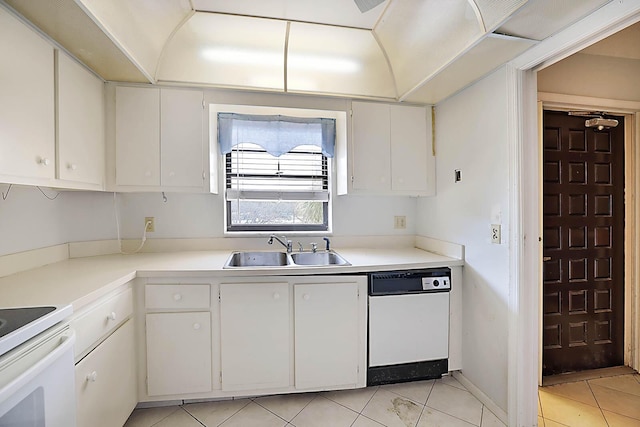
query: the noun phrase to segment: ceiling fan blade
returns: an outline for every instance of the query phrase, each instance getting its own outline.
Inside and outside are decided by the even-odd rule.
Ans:
[[[386,0],[354,0],[354,1],[361,12],[364,13],[372,9],[385,1]]]

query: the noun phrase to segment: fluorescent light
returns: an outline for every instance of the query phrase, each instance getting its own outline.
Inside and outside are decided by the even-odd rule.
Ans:
[[[283,54],[272,52],[268,52],[257,50],[239,49],[224,47],[207,48],[202,51],[202,56],[211,62],[239,65],[265,66],[274,67],[281,66],[284,61]],[[355,73],[361,70],[360,63],[351,59],[326,56],[310,55],[302,55],[298,54],[289,57],[288,62],[288,67],[292,69],[318,71],[340,73]]]
[[[350,59],[324,56],[304,55],[297,54],[289,57],[288,62],[289,67],[301,70],[308,70],[341,73],[357,73],[360,69],[360,63]]]
[[[209,48],[202,51],[202,56],[209,61],[220,63],[226,63],[238,65],[252,65],[275,66],[281,66],[283,63],[283,55],[278,53],[256,50],[240,49],[221,47],[217,47],[215,48]]]

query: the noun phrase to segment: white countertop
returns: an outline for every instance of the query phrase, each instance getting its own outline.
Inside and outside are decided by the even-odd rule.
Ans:
[[[344,248],[336,251],[349,262],[352,266],[327,266],[319,267],[299,266],[222,269],[232,250],[159,253],[148,253],[132,255],[109,255],[71,259],[0,278],[0,307],[72,304],[75,311],[137,277],[231,277],[277,275],[332,274],[463,265],[462,260],[439,255],[416,248],[390,249]]]

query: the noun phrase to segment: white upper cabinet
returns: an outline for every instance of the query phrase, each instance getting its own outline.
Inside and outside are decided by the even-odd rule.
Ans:
[[[431,150],[431,121],[428,117],[428,108],[422,107],[376,103],[352,102],[352,130],[350,150],[336,150],[340,153],[345,153],[348,158],[346,162],[338,161],[338,184],[341,194],[348,193],[391,195],[425,196],[435,194],[435,160]]]
[[[380,104],[353,102],[352,107],[353,114],[352,119],[352,186],[353,190],[361,190],[377,192],[387,192],[391,189],[390,158],[390,133],[389,106],[385,104]]]
[[[148,191],[179,190],[202,191],[205,183],[204,124],[203,92],[198,90],[155,88],[125,87],[118,86],[116,90],[116,105],[115,180],[119,190]]]
[[[5,182],[29,183],[21,180],[3,177],[17,177],[54,179],[55,173],[54,70],[54,49],[50,44],[6,11],[0,7],[0,55],[2,62],[0,69],[0,174]]]
[[[431,144],[427,145],[431,135],[427,136],[427,117],[425,108],[392,105],[389,107],[390,119],[391,162],[391,186],[393,191],[420,194],[428,194],[430,185],[429,170],[433,171],[433,167],[430,163],[431,152]]]
[[[57,99],[58,115],[58,149],[57,166],[59,179],[95,185],[99,188],[103,187],[105,158],[104,95],[104,85],[102,81],[66,55],[59,52],[57,60],[58,95]]]
[[[116,185],[121,186],[135,185],[142,186],[160,186],[160,89],[154,88],[116,87]]]
[[[162,88],[161,93],[161,182],[163,186],[186,187],[202,187],[203,183],[204,160],[203,153],[203,95],[202,91],[167,89]]]

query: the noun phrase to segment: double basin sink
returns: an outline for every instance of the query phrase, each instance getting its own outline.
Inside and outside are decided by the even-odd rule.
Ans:
[[[298,266],[343,266],[351,264],[334,251],[300,252],[291,253],[272,251],[261,252],[257,251],[255,252],[233,252],[225,264],[223,268],[256,267],[275,267]]]

